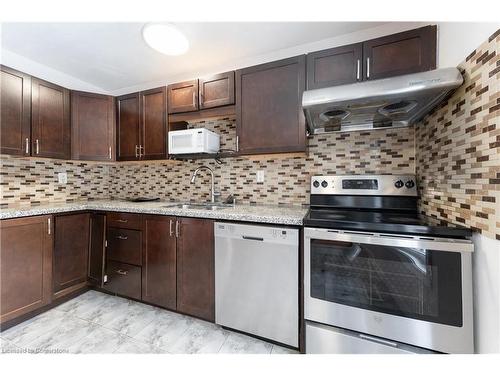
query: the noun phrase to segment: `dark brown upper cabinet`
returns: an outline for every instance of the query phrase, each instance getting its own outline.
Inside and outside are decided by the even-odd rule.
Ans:
[[[362,52],[363,50],[362,43],[348,45],[329,49],[311,53],[307,55],[307,89],[317,89],[332,86],[354,83],[363,79],[362,66]]]
[[[177,311],[211,321],[215,321],[215,274],[214,225],[212,220],[189,218],[183,218],[176,221],[180,225],[176,231],[177,239]]]
[[[305,55],[299,56],[247,68],[236,71],[236,104],[238,149],[241,154],[247,154],[293,152],[305,151],[306,147],[305,121],[301,106],[302,96],[306,84]]]
[[[78,160],[97,160],[108,161],[114,159],[115,142],[114,131],[115,125],[114,102],[114,97],[85,92],[71,91],[71,122],[72,158]]]
[[[192,80],[179,83],[173,84],[167,86],[168,106],[168,113],[170,114],[186,112],[197,111],[199,107],[198,104],[198,79],[194,79],[196,80]]]
[[[218,74],[213,76],[199,79],[199,109],[205,109],[234,104],[235,100],[234,71]]]
[[[176,309],[176,233],[175,229],[176,223],[176,218],[156,215],[144,215],[144,235],[142,279],[142,299],[147,302],[174,310]]]
[[[364,78],[370,80],[431,70],[436,68],[436,51],[437,29],[436,25],[424,27],[370,40],[363,43],[364,74]]]
[[[121,96],[116,98],[116,103],[117,107],[116,112],[116,125],[117,139],[116,141],[117,155],[116,159],[121,161],[132,160],[139,160],[140,132],[139,93],[134,93]]]
[[[117,98],[117,159],[122,161],[129,160],[164,159],[167,154],[167,137],[166,92],[164,87],[161,87],[141,92],[125,95]]]
[[[64,159],[71,159],[71,149],[70,136],[71,132],[70,115],[70,93],[68,89],[62,87],[36,78],[32,78],[32,116],[31,120],[32,128],[32,155],[42,157]]]
[[[0,97],[1,101],[0,106],[1,110],[0,127],[0,153],[21,156],[30,155],[31,145],[31,77],[21,72],[0,65],[1,76],[0,77]]]
[[[141,137],[141,159],[164,159],[167,155],[167,116],[166,109],[167,103],[165,86],[151,90],[145,91],[139,93],[140,101]]]
[[[55,236],[53,264],[53,291],[56,297],[62,296],[67,291],[71,291],[75,288],[80,288],[85,286],[87,279],[88,252],[89,248],[90,222],[90,213],[81,213],[79,214],[73,214],[57,216],[54,219],[54,232]]]
[[[3,323],[37,309],[50,303],[52,299],[52,282],[51,284],[53,242],[51,216],[34,216],[25,218],[0,220],[0,272],[1,278],[0,323]]]

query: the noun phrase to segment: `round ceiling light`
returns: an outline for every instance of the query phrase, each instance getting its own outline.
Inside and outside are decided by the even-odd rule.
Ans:
[[[142,34],[145,41],[150,47],[166,55],[181,55],[188,51],[189,43],[185,35],[180,32],[175,26],[169,24],[153,23],[145,25],[142,31]]]

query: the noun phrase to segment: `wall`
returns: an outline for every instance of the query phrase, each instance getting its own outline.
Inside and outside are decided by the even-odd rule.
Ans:
[[[224,197],[232,193],[238,201],[248,203],[297,205],[308,203],[309,194],[310,176],[316,174],[358,174],[363,173],[414,174],[414,128],[353,133],[343,133],[315,136],[309,140],[307,157],[302,154],[288,155],[272,155],[223,159],[224,164],[218,164],[214,161],[208,160],[180,162],[135,163],[115,166],[111,167],[111,195],[123,198],[132,194],[136,195],[159,196],[164,199],[176,199],[202,201],[209,199],[209,174],[204,170],[194,186],[190,184],[190,178],[194,170],[201,165],[207,165],[215,170],[216,189],[221,191]],[[221,148],[235,149],[235,121],[233,117],[219,120],[195,122],[190,127],[206,127],[221,134]],[[262,170],[265,174],[265,183],[256,183],[256,170]]]
[[[421,198],[420,211],[434,221],[446,225],[461,225],[473,228],[476,232],[473,237],[475,248],[473,256],[473,271],[475,346],[478,353],[500,353],[500,122],[500,30],[467,55],[469,56],[458,65],[464,72],[465,83],[450,99],[425,118],[421,124],[416,124],[416,171]]]
[[[109,198],[109,170],[107,165],[100,165],[95,163],[72,161],[61,161],[49,159],[33,158],[10,158],[3,155],[0,159],[0,207],[10,207],[53,202],[67,202],[80,200]],[[68,184],[58,184],[57,172],[68,172]]]

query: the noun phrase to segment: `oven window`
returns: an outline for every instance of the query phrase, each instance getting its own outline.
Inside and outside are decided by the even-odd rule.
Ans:
[[[342,304],[385,313],[456,326],[462,326],[461,256],[459,252],[431,251],[412,248],[320,240],[311,240],[311,297]]]

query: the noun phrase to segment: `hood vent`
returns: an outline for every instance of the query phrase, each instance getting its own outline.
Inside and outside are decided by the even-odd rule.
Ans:
[[[354,131],[408,126],[420,119],[463,83],[463,78],[458,68],[448,68],[390,78],[306,91],[304,91],[302,105],[308,124],[309,134],[316,134],[328,132],[335,132]]]

